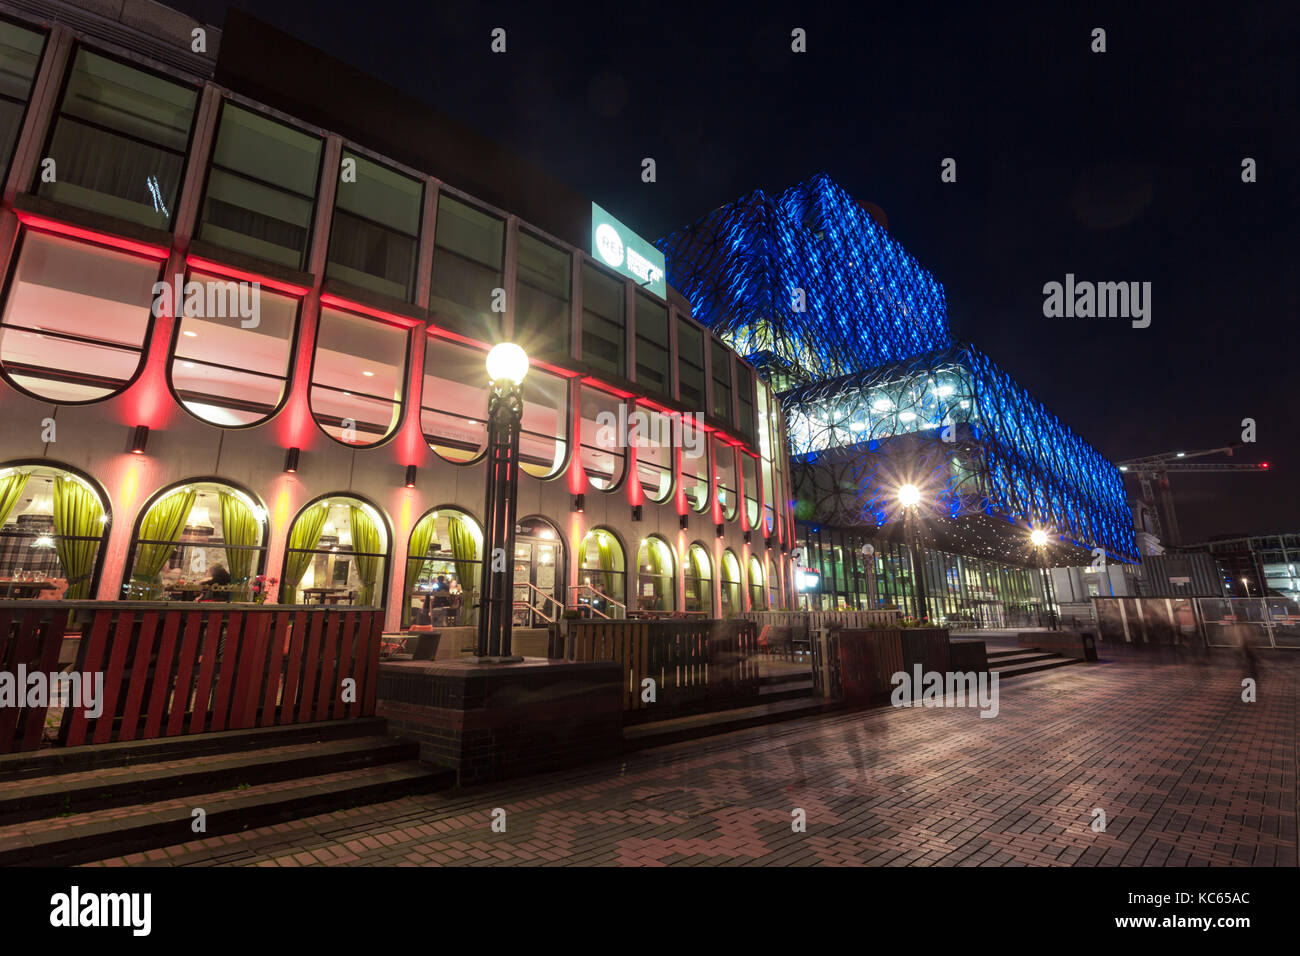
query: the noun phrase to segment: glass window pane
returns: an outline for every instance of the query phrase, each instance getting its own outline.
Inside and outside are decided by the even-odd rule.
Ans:
[[[504,222],[441,193],[438,203],[431,294],[431,308],[440,319],[461,331],[479,337],[488,337],[500,327],[500,313],[493,312],[494,290],[502,287],[502,272],[504,248]]]
[[[456,463],[466,463],[477,459],[486,448],[488,383],[485,363],[486,353],[443,339],[430,337],[427,342],[422,394],[421,421],[424,436],[431,448],[444,459]]]
[[[42,464],[0,468],[0,487],[5,487],[13,502],[0,530],[0,578],[10,582],[5,591],[6,598],[83,599],[93,597],[93,585],[108,530],[107,514],[98,491],[76,474]],[[16,588],[13,581],[20,578],[30,579]]]
[[[705,384],[703,352],[703,331],[688,320],[678,318],[679,400],[695,411],[705,411]]]
[[[563,467],[567,452],[568,380],[535,367],[530,370],[520,386],[523,409],[519,449],[521,469],[538,478],[550,477]]]
[[[625,309],[624,286],[622,281],[606,275],[585,262],[583,268],[582,333],[583,337],[582,350],[583,361],[595,368],[610,372],[620,377],[625,375]]]
[[[336,207],[410,237],[419,237],[422,208],[423,185],[416,180],[387,168],[348,150],[343,150],[343,159],[355,161],[355,179],[340,179],[336,199]]]
[[[199,418],[215,425],[234,427],[250,425],[272,416],[283,399],[297,323],[299,300],[247,283],[194,271],[189,276],[170,372],[173,387],[184,406]]]
[[[735,518],[737,512],[735,449],[731,445],[715,440],[714,444],[716,485],[719,503],[723,516],[727,521]]]
[[[634,420],[637,466],[638,475],[643,491],[650,500],[656,502],[666,501],[672,492],[673,452],[671,422],[667,417],[648,408],[638,408]]]
[[[0,171],[6,171],[20,131],[25,108],[45,41],[45,34],[0,20]]]
[[[422,209],[422,184],[345,150],[344,159],[355,161],[355,179],[340,177],[327,266],[327,276],[409,302],[413,298],[420,216]]]
[[[407,597],[403,610],[403,625],[473,625],[477,620],[475,592],[481,582],[482,532],[475,520],[466,513],[454,508],[444,508],[427,514],[413,527],[408,553],[405,588]],[[424,549],[423,555],[417,554],[422,545]]]
[[[636,348],[637,382],[644,387],[666,395],[670,387],[669,358],[668,309],[640,293],[635,297],[636,319]]]
[[[759,497],[757,458],[743,451],[740,456],[742,464],[747,526],[752,529],[758,527],[760,495]]]
[[[371,505],[354,497],[338,496],[310,504],[299,513],[291,527],[281,583],[282,600],[286,603],[337,603],[368,606],[382,606],[386,580],[388,544],[385,520]]]
[[[681,424],[682,434],[681,460],[682,488],[688,506],[696,512],[701,513],[708,509],[710,484],[707,453],[708,443],[708,434],[698,427],[689,419],[683,419]]]
[[[671,611],[676,608],[675,562],[672,550],[661,538],[652,537],[642,540],[638,553],[636,604],[629,602],[629,606],[640,610]]]
[[[714,340],[710,347],[713,382],[713,415],[728,422],[732,421],[731,396],[731,353],[719,342]]]
[[[685,611],[706,614],[712,614],[712,576],[711,561],[708,551],[700,544],[692,544],[688,550],[686,564],[683,570],[685,599]]]
[[[212,160],[215,165],[285,191],[309,198],[315,197],[323,142],[319,137],[309,135],[270,118],[226,102],[223,108]]]
[[[622,479],[626,463],[626,436],[619,433],[620,411],[624,406],[616,397],[588,386],[581,388],[581,464],[591,485],[598,490],[611,491]]]
[[[377,443],[388,436],[396,426],[400,414],[405,375],[409,330],[378,320],[323,306],[317,337],[312,376],[311,407],[317,422],[331,436],[347,444],[364,445]]]
[[[607,616],[615,616],[618,610],[608,605],[605,597],[625,605],[625,558],[622,545],[613,534],[597,527],[588,533],[579,548],[578,555],[579,588],[576,602],[579,606],[588,605]]]
[[[542,241],[521,230],[518,234],[518,277],[515,303],[514,340],[532,354],[568,354],[571,322],[571,257],[569,253]]]
[[[154,286],[161,269],[156,261],[66,238],[30,231],[24,234],[0,324],[0,361],[6,373],[31,393],[62,404],[101,399],[121,389],[135,373],[149,328]]]

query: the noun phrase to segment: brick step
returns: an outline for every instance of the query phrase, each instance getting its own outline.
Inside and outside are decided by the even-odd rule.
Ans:
[[[990,667],[998,668],[1035,661],[1056,659],[1062,656],[1051,652],[1035,651],[1027,651],[1008,655],[989,660]]]
[[[840,704],[807,694],[795,698],[765,703],[754,706],[674,718],[624,728],[624,751],[630,752],[798,718],[817,715],[839,708]]]
[[[35,828],[30,822],[0,826],[0,866],[66,866],[223,836],[256,827],[454,786],[454,773],[409,760],[377,767],[368,766],[285,781],[268,782],[241,789],[208,792],[125,807],[43,819]],[[199,834],[192,832],[193,809],[206,810],[206,832]]]
[[[1046,659],[1030,661],[1006,666],[990,667],[990,670],[998,673],[1000,681],[1016,677],[1051,669],[1084,663],[1082,659],[1055,656]]]
[[[236,753],[217,752],[171,760],[96,769],[13,781],[0,789],[0,819],[8,823],[124,806],[142,802],[227,790],[238,786],[273,782],[368,766],[373,767],[417,758],[417,744],[379,735],[271,747]]]
[[[987,657],[991,662],[995,659],[1018,655],[1026,653],[1036,653],[1041,652],[1041,649],[1036,647],[1021,647],[1009,650],[987,651]]]
[[[178,736],[154,739],[47,749],[0,755],[0,782],[33,778],[51,774],[74,773],[100,768],[173,760],[213,753],[235,753],[302,743],[382,735],[386,733],[386,722],[381,718],[360,718]]]

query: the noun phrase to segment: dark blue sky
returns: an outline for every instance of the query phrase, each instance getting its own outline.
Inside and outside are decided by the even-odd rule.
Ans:
[[[1259,440],[1237,459],[1272,463],[1270,474],[1176,477],[1174,488],[1185,540],[1236,532],[1300,531],[1300,380],[1296,344],[1300,102],[1295,51],[1300,45],[1295,4],[1126,4],[1008,6],[891,4],[494,3],[307,0],[169,0],[171,5],[220,26],[226,6],[237,6],[415,95],[516,151],[596,201],[648,238],[657,237],[754,188],[776,191],[822,170],[887,212],[892,233],[945,285],[955,335],[974,342],[1111,459],[1229,444],[1240,439],[1242,418],[1256,418]],[[1068,274],[1094,281],[1151,281],[1152,325],[1138,330],[1122,319],[1045,319],[1042,286]],[[657,161],[658,183],[642,184],[639,162],[648,155]],[[507,29],[508,54],[490,53],[490,31]],[[807,30],[808,53],[789,52],[793,27]],[[940,183],[942,158],[958,160],[957,183]],[[1106,29],[1108,53],[1090,53],[1092,28]],[[1241,183],[1241,159],[1258,162],[1258,183]]]

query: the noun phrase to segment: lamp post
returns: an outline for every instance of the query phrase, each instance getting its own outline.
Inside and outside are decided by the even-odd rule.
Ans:
[[[1047,553],[1048,536],[1043,529],[1033,529],[1030,535],[1031,542],[1035,548],[1039,558],[1039,565],[1044,587],[1044,596],[1049,615],[1049,625],[1052,630],[1058,630],[1058,625],[1053,604],[1053,598],[1050,571],[1047,566]]]
[[[897,495],[898,502],[903,512],[904,538],[912,567],[914,584],[914,608],[915,616],[918,621],[926,616],[925,609],[927,598],[925,580],[919,547],[916,540],[916,529],[917,511],[921,498],[920,490],[913,484],[908,483],[899,488]]]
[[[486,361],[489,377],[487,477],[484,516],[484,552],[481,570],[480,592],[481,596],[475,656],[481,661],[523,660],[512,656],[513,580],[516,497],[519,469],[519,444],[523,405],[519,387],[529,368],[529,360],[523,349],[513,343],[500,343],[490,351]]]

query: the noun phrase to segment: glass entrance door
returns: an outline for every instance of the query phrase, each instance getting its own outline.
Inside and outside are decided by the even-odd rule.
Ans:
[[[514,614],[513,627],[544,627],[549,623],[547,618],[555,618],[560,609],[556,604],[546,600],[542,595],[548,595],[558,601],[563,601],[558,587],[562,579],[559,566],[562,555],[560,544],[554,537],[528,536],[516,535],[515,545],[513,585]]]

